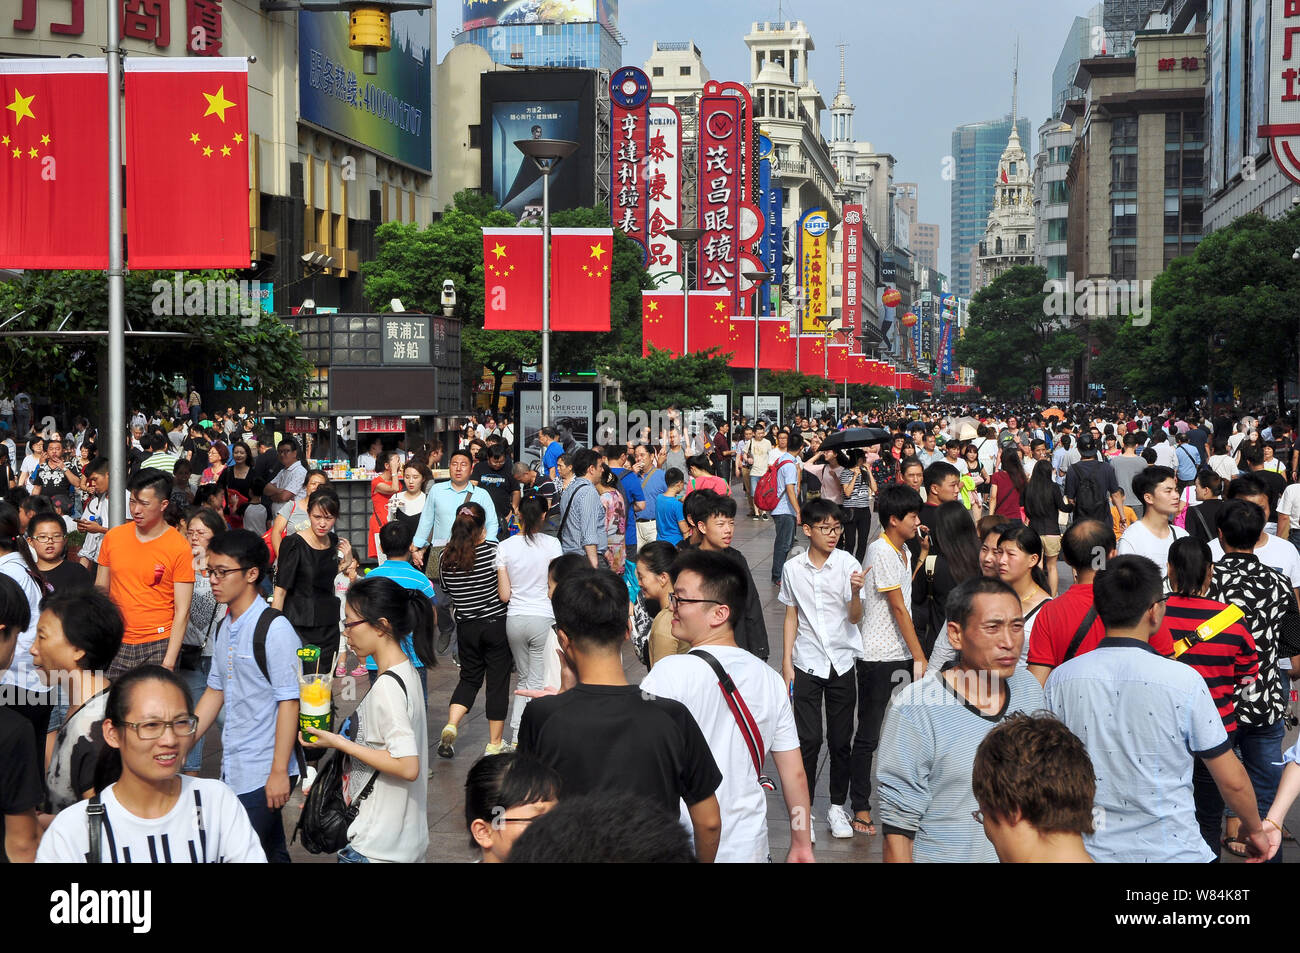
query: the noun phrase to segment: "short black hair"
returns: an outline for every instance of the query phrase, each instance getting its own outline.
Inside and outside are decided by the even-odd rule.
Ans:
[[[1159,567],[1147,557],[1136,555],[1122,555],[1110,560],[1106,568],[1097,573],[1093,587],[1095,607],[1106,629],[1135,627],[1144,615],[1163,594],[1163,567]]]
[[[800,449],[804,444],[804,440],[801,431],[797,430],[791,430],[788,435],[787,449],[792,451]]]
[[[550,767],[535,757],[519,752],[504,752],[482,757],[471,766],[465,781],[465,816],[467,829],[477,820],[494,823],[511,809],[541,802],[559,800],[561,777]],[[478,850],[479,846],[471,834],[470,849]]]
[[[1204,541],[1194,537],[1187,536],[1173,541],[1168,554],[1168,561],[1171,568],[1171,584],[1175,593],[1184,596],[1200,596],[1207,570],[1213,562],[1210,548]]]
[[[124,636],[124,623],[120,611],[107,593],[90,585],[79,587],[61,588],[45,596],[40,603],[41,613],[49,612],[59,619],[66,641],[85,653],[78,663],[79,668],[86,671],[106,671],[118,653]]]
[[[890,484],[880,489],[876,503],[876,508],[882,531],[887,530],[891,524],[891,519],[901,520],[911,513],[920,513],[923,503],[920,494],[911,487],[904,484]]]
[[[60,532],[66,533],[66,525],[61,515],[56,511],[52,509],[50,511],[32,515],[28,523],[27,533],[29,537],[34,537],[37,531],[37,526],[42,523],[53,523],[57,525]]]
[[[581,448],[573,453],[571,467],[576,477],[584,477],[591,468],[599,463],[600,458],[594,450],[587,448]]]
[[[87,464],[83,470],[83,476],[88,476],[100,474],[108,474],[110,467],[110,463],[108,459],[104,457],[96,457]]]
[[[1241,499],[1229,499],[1218,514],[1217,527],[1223,545],[1238,550],[1252,550],[1263,532],[1265,524],[1265,515],[1263,509],[1253,501]]]
[[[1010,596],[1019,603],[1019,597],[1011,586],[1000,578],[976,576],[964,581],[951,591],[946,602],[946,620],[964,628],[970,619],[976,597],[982,595],[999,595]]]
[[[172,476],[160,470],[149,468],[144,468],[128,481],[127,488],[129,494],[136,495],[148,488],[153,491],[157,499],[166,501],[170,498],[174,485]]]
[[[665,482],[665,486],[668,487],[684,483],[684,476],[682,470],[676,467],[670,467],[665,472],[664,476]]]
[[[338,517],[340,510],[340,499],[335,489],[327,486],[323,486],[314,491],[307,500],[306,509],[309,515],[313,509],[320,507],[328,516]]]
[[[508,863],[694,863],[691,837],[675,815],[671,815],[648,797],[624,791],[604,790],[590,794],[562,799],[553,810],[533,820],[512,847]]]
[[[960,474],[956,467],[950,463],[941,460],[933,463],[923,471],[923,484],[927,490],[931,487],[940,485],[951,476],[960,478]]]
[[[277,450],[291,449],[300,456],[301,452],[298,443],[293,437],[286,436],[281,439],[277,445]]]
[[[619,651],[628,631],[628,593],[623,579],[609,570],[588,567],[559,579],[552,599],[556,628],[561,631],[581,650]]]
[[[1257,496],[1270,497],[1268,485],[1263,478],[1254,473],[1244,473],[1231,480],[1226,491],[1226,499],[1231,500],[1249,496]]]
[[[848,521],[848,516],[840,505],[824,497],[821,497],[810,501],[801,508],[801,521],[803,525],[813,526],[826,519],[833,519],[843,525]]]
[[[720,516],[734,519],[737,512],[737,503],[733,497],[708,490],[696,490],[685,500],[689,504],[699,496],[700,500],[693,508],[694,519],[701,524],[714,516]]]
[[[1177,481],[1177,474],[1173,469],[1163,466],[1148,466],[1135,474],[1132,480],[1132,488],[1134,495],[1146,505],[1146,494],[1154,492],[1155,488],[1167,480],[1171,479]]]
[[[269,566],[269,552],[263,538],[250,530],[240,528],[230,530],[215,537],[210,543],[208,549],[209,555],[215,554],[228,556],[236,560],[241,570],[258,569],[258,583],[266,577]]]
[[[689,548],[680,552],[669,571],[675,583],[681,572],[688,571],[701,576],[701,589],[705,596],[727,606],[729,610],[729,621],[733,628],[739,624],[748,592],[748,583],[733,560],[719,552],[706,551],[696,548]]]
[[[1082,520],[1070,526],[1062,537],[1061,552],[1069,566],[1076,571],[1094,568],[1095,559],[1099,551],[1103,561],[1116,547],[1117,543],[1111,522],[1099,520]]]
[[[410,523],[399,520],[391,520],[381,528],[379,535],[379,545],[386,558],[400,558],[408,553],[414,536],[415,527]]]

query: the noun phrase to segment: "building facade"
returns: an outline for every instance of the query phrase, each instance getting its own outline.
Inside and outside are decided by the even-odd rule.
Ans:
[[[498,4],[463,4],[462,27],[452,33],[455,45],[476,45],[487,51],[494,61],[505,66],[598,69],[612,72],[622,66],[622,48],[626,42],[617,29],[617,0],[597,0],[587,5],[586,15],[573,20],[551,12],[546,4],[523,5],[523,13],[484,14]]]
[[[962,124],[953,131],[951,142],[951,157],[953,161],[953,176],[951,188],[950,265],[952,290],[961,297],[968,297],[972,292],[973,263],[978,255],[978,246],[987,229],[988,219],[994,200],[995,175],[1013,126],[1010,116],[997,120]],[[1014,124],[1021,143],[1032,143],[1031,128],[1028,119],[1018,118]]]
[[[1017,133],[1013,127],[994,176],[994,198],[985,234],[980,243],[979,274],[972,277],[972,292],[989,283],[1011,268],[1034,262],[1035,223],[1031,177],[1028,158]]]
[[[917,223],[913,226],[910,244],[918,265],[937,272],[941,237],[939,224]]]
[[[1034,263],[1043,267],[1049,279],[1063,279],[1066,274],[1068,241],[1069,195],[1067,178],[1074,139],[1074,133],[1070,126],[1054,118],[1044,123],[1038,130],[1039,149],[1035,159],[1033,178],[1033,202],[1035,218],[1034,249]]]

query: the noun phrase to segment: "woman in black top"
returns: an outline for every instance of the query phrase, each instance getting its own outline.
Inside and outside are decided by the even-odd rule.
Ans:
[[[448,543],[439,558],[440,576],[454,604],[461,676],[450,702],[448,721],[442,730],[437,750],[440,757],[453,758],[459,723],[470,710],[487,674],[486,713],[489,726],[489,740],[484,755],[500,754],[505,749],[502,740],[509,702],[509,682],[512,660],[506,629],[507,606],[498,595],[496,560],[497,542],[486,540],[486,519],[483,506],[469,501],[458,508]]]
[[[1035,465],[1030,479],[1025,488],[1023,503],[1029,526],[1039,534],[1042,542],[1050,593],[1055,596],[1058,585],[1057,559],[1061,550],[1059,516],[1061,512],[1073,512],[1074,506],[1065,502],[1062,487],[1053,480],[1052,464],[1045,460],[1040,460]]]
[[[927,657],[948,659],[952,654],[946,635],[946,607],[949,594],[961,583],[980,574],[979,558],[980,544],[975,524],[965,506],[957,500],[939,505],[934,512],[931,526],[932,548],[913,580],[914,604],[926,604],[928,624],[925,632],[917,632]]]
[[[339,498],[333,489],[323,488],[312,493],[308,500],[309,525],[282,541],[276,564],[275,585],[272,606],[283,612],[296,629],[303,646],[313,645],[321,649],[316,665],[303,661],[303,674],[332,672],[340,631],[340,602],[335,590],[335,577],[341,571],[355,580],[357,563],[347,539],[340,540],[333,531],[339,512]]]
[[[236,441],[231,448],[234,463],[223,470],[217,482],[226,496],[226,509],[228,521],[232,528],[242,528],[244,513],[251,500],[261,495],[261,485],[254,486],[255,481],[252,473],[250,449],[243,441]]]
[[[10,500],[17,485],[15,472],[11,464],[7,448],[0,444],[0,500]]]

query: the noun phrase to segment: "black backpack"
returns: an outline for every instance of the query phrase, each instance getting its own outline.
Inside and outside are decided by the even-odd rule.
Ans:
[[[1077,471],[1077,482],[1074,503],[1074,522],[1091,519],[1105,522],[1110,519],[1109,500],[1104,488],[1098,483],[1099,468],[1095,467],[1079,467]]]
[[[348,805],[343,798],[343,778],[346,755],[337,749],[329,749],[317,764],[317,774],[304,803],[301,814],[290,840],[291,845],[301,835],[303,846],[310,854],[335,853],[348,845],[348,828],[359,812],[361,804],[371,792],[380,772],[375,771],[362,790]],[[406,690],[400,676],[390,670],[380,677],[391,676]]]

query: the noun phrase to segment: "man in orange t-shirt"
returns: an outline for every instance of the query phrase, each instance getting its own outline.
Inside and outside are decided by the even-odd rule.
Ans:
[[[98,555],[97,587],[106,590],[122,614],[126,628],[122,646],[107,673],[111,680],[143,664],[159,664],[174,670],[187,624],[195,577],[192,554],[187,541],[169,527],[163,517],[172,490],[172,478],[161,471],[146,468],[128,483],[131,523],[110,529],[104,536]]]

